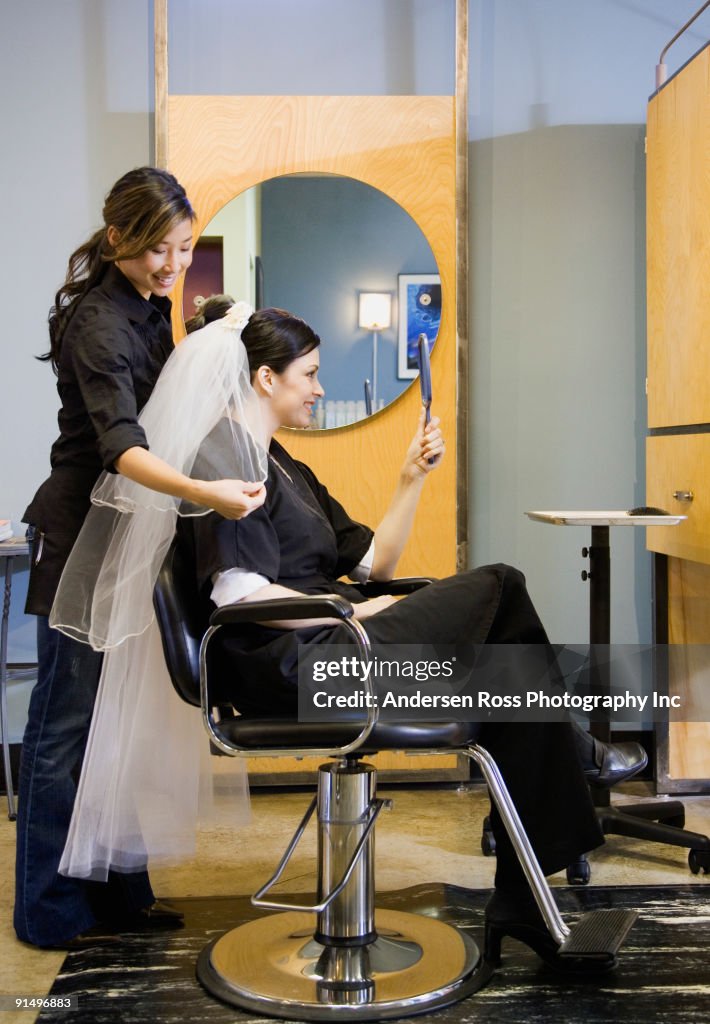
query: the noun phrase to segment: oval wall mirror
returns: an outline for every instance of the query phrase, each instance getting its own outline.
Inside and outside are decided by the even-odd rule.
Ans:
[[[412,218],[390,197],[361,181],[338,175],[293,174],[270,179],[236,196],[213,217],[197,242],[192,265],[185,278],[183,313],[187,321],[204,299],[224,292],[236,300],[248,300],[254,307],[277,306],[303,317],[321,337],[321,382],[327,394],[314,411],[314,430],[348,425],[379,411],[400,395],[418,375],[417,340],[424,332],[433,347],[441,317],[441,288],[434,256],[424,235]]]

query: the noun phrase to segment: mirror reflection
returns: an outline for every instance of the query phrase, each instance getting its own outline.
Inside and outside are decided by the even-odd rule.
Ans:
[[[223,207],[203,230],[185,281],[183,312],[186,320],[193,316],[203,300],[224,292],[236,300],[248,300],[255,308],[278,306],[305,318],[322,338],[320,380],[327,394],[314,411],[314,430],[347,425],[381,409],[398,397],[418,373],[417,344],[420,332],[426,334],[431,348],[437,336],[441,312],[441,289],[434,256],[421,230],[401,207],[382,192],[362,182],[344,176],[300,174],[272,178],[240,194]]]

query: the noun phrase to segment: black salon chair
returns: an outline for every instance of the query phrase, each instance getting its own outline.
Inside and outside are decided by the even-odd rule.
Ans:
[[[210,644],[217,631],[245,622],[283,618],[337,617],[345,623],[362,659],[369,660],[369,641],[349,602],[336,594],[233,605],[209,613],[198,596],[189,552],[175,543],[168,554],[156,585],[154,602],[169,673],[181,698],[201,709],[209,737],[219,752],[240,756],[317,755],[330,759],[319,768],[317,793],[271,879],[252,898],[253,905],[278,912],[233,928],[202,950],[197,967],[198,979],[211,994],[226,1002],[261,1014],[300,1020],[387,1019],[421,1013],[456,1002],[484,986],[493,971],[468,934],[430,917],[398,911],[374,911],[374,823],[387,802],[376,797],[376,770],[361,757],[382,750],[457,750],[477,762],[510,836],[544,919],[563,955],[609,956],[617,951],[636,915],[628,911],[598,911],[585,915],[571,930],[562,919],[495,763],[475,741],[480,725],[457,722],[380,722],[373,707],[364,722],[309,723],[290,719],[242,717],[222,704],[224,692],[210,670]],[[317,897],[314,905],[265,898],[281,875],[315,809],[318,823]],[[405,581],[398,586],[410,590],[414,584]]]

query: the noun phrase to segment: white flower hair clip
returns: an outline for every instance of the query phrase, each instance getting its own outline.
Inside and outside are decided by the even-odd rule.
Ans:
[[[247,302],[241,301],[236,303],[229,309],[222,322],[228,327],[242,330],[246,325],[254,310]]]

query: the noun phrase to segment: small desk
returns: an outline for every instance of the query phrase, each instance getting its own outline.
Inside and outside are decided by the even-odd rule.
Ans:
[[[591,545],[582,549],[582,555],[590,559],[590,570],[582,572],[582,579],[590,581],[589,622],[589,635],[592,663],[594,663],[594,645],[607,645],[611,643],[610,566],[609,526],[643,527],[652,526],[674,526],[688,517],[681,515],[643,515],[631,516],[626,510],[598,511],[530,511],[526,513],[530,519],[555,525],[579,525],[591,527]],[[593,722],[590,727],[590,733],[602,742],[609,743],[611,738],[611,728],[609,722]],[[610,807],[610,791],[597,789],[593,792],[596,807]],[[604,678],[602,670],[597,666],[597,678],[601,677],[600,681],[609,685],[609,680]]]
[[[609,526],[637,526],[676,525],[687,517],[671,515],[630,516],[627,511],[531,511],[526,514],[532,519],[556,525],[591,525],[592,536],[591,547],[581,552],[590,558],[590,571],[583,574],[583,579],[589,578],[591,584],[590,597],[590,626],[591,658],[594,665],[594,645],[610,643],[610,577]],[[608,790],[595,789],[594,802],[603,835],[614,834],[688,848],[690,852],[688,860],[691,871],[696,875],[699,871],[710,872],[710,838],[684,829],[684,807],[677,801],[650,801],[613,808]],[[586,884],[591,876],[586,856],[568,867],[567,877],[570,884]],[[610,724],[593,723],[592,735],[608,743],[610,736]],[[608,682],[607,669],[597,665],[597,677],[603,685]]]
[[[29,545],[24,538],[17,537],[0,542],[0,557],[4,562],[4,595],[2,617],[0,631],[0,734],[3,750],[3,761],[7,792],[8,816],[10,820],[16,820],[16,811],[10,760],[10,751],[7,706],[7,690],[8,668],[7,662],[8,626],[11,597],[13,562],[14,557],[29,556]]]
[[[582,574],[582,578],[590,580],[589,627],[589,639],[591,644],[610,644],[610,555],[609,526],[639,527],[676,525],[688,517],[681,515],[646,515],[632,516],[626,511],[602,511],[529,511],[525,514],[533,520],[554,525],[579,525],[591,527],[591,546],[582,549],[582,555],[590,558],[590,571]]]

